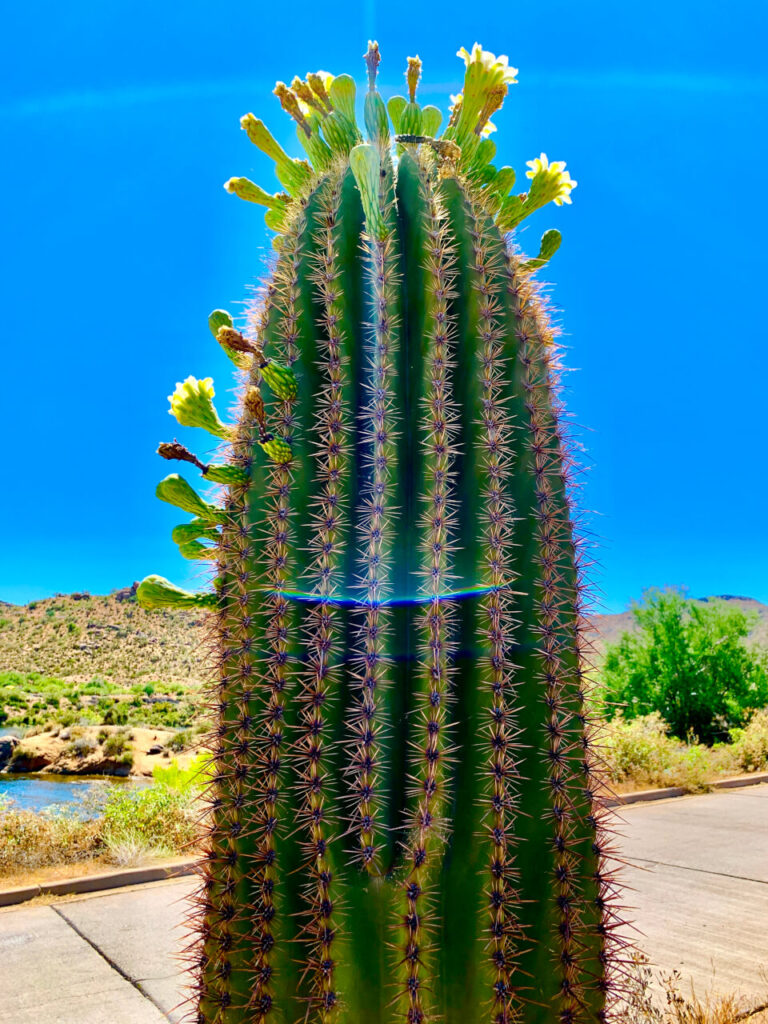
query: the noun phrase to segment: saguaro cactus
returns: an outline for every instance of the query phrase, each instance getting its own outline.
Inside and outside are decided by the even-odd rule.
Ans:
[[[217,655],[208,832],[197,918],[195,1018],[200,1024],[258,1022],[503,1024],[604,1019],[611,981],[614,892],[597,805],[598,785],[583,679],[582,587],[569,496],[569,449],[560,426],[555,342],[532,276],[559,246],[559,232],[549,231],[532,259],[515,252],[508,233],[546,202],[568,203],[574,185],[563,165],[540,157],[528,163],[528,192],[513,195],[514,170],[493,165],[492,118],[517,72],[478,45],[461,52],[466,80],[440,136],[441,112],[416,100],[422,63],[408,59],[406,96],[383,101],[376,87],[379,50],[368,48],[363,141],[351,77],[320,72],[275,88],[309,160],[290,158],[251,113],[241,123],[251,141],[272,159],[284,192],[270,194],[245,178],[232,178],[226,189],[265,208],[277,255],[273,272],[241,332],[221,309],[208,322],[242,375],[238,422],[227,426],[214,409],[212,381],[188,378],[170,398],[178,422],[204,428],[225,443],[223,462],[207,465],[176,442],[159,446],[162,457],[191,462],[223,490],[219,504],[203,500],[176,474],[161,482],[157,494],[195,516],[173,532],[183,554],[215,563],[212,592],[194,595],[152,576],[138,588],[144,607],[185,606],[210,608]]]

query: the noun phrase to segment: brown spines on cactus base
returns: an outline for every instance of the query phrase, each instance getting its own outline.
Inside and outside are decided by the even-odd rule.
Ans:
[[[254,837],[261,835],[265,827],[264,794],[261,778],[268,730],[261,723],[266,710],[259,689],[259,659],[253,640],[253,626],[260,604],[246,485],[236,485],[227,490],[224,503],[230,514],[223,525],[217,553],[216,572],[221,604],[211,627],[211,653],[216,656],[218,675],[205,697],[215,728],[203,745],[210,755],[210,766],[206,768],[206,813],[200,869],[202,884],[194,899],[189,925],[197,935],[185,952],[192,969],[192,985],[200,1019],[226,1020],[230,1009],[242,1009],[251,1002],[251,975],[254,959],[253,931],[260,926],[262,893],[260,857],[255,852]],[[254,439],[251,424],[241,421],[228,456],[230,462],[245,467],[251,466]]]
[[[586,569],[569,490],[576,463],[573,447],[559,414],[563,410],[559,395],[559,353],[543,302],[529,276],[521,271],[514,258],[510,260],[510,290],[519,316],[529,382],[532,446],[538,447],[537,462],[542,468],[541,478],[547,482],[539,497],[539,530],[546,543],[541,561],[543,619],[551,625],[544,637],[543,651],[548,679],[566,679],[571,700],[559,710],[564,724],[561,737],[552,739],[570,759],[570,774],[561,773],[560,790],[568,813],[564,818],[570,852],[565,865],[580,868],[561,884],[563,949],[560,956],[567,970],[563,988],[565,1018],[577,1020],[592,1014],[604,1021],[612,1002],[620,992],[622,972],[629,961],[622,958],[632,944],[618,933],[627,929],[621,906],[616,852],[609,841],[615,815],[603,802],[611,796],[596,739],[597,727],[590,712],[587,675],[591,645],[586,635],[584,604],[588,588],[584,577]],[[551,512],[553,502],[568,513],[563,521]],[[560,596],[558,601],[547,600],[554,591]],[[579,876],[579,887],[572,881]]]
[[[597,811],[598,790],[591,753],[591,729],[585,705],[581,609],[584,586],[580,573],[567,476],[575,461],[559,417],[561,406],[557,392],[559,369],[554,334],[529,276],[519,269],[513,256],[508,262],[509,286],[517,321],[526,398],[528,446],[535,470],[536,530],[539,546],[539,576],[534,585],[539,608],[542,682],[546,689],[549,771],[553,816],[556,902],[559,916],[559,941],[553,965],[560,978],[560,1018],[565,1023],[604,1016],[607,991],[604,980],[607,952],[604,917],[604,898],[611,879],[604,876],[608,851],[603,833],[604,812]],[[596,933],[599,953],[593,953]]]

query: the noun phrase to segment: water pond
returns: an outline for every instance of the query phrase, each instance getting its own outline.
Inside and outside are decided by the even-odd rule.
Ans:
[[[14,809],[37,811],[47,808],[61,808],[68,804],[74,813],[81,817],[89,817],[96,814],[109,788],[114,786],[134,788],[153,784],[151,779],[93,776],[82,776],[26,774],[1,774],[0,779],[0,803],[5,803],[6,798],[12,800]]]

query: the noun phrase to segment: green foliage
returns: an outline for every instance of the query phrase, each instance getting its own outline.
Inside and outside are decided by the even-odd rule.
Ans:
[[[100,734],[100,739],[102,743],[104,752],[109,757],[116,757],[130,753],[130,731],[121,729],[115,732],[104,734]],[[132,762],[132,755],[130,759]]]
[[[186,794],[195,794],[205,787],[209,780],[212,769],[212,763],[210,755],[200,754],[185,767],[181,767],[178,761],[174,758],[169,765],[156,765],[153,769],[153,778],[157,783]]]
[[[625,717],[632,718],[658,712],[676,736],[683,739],[691,735],[706,743],[726,737],[730,728],[744,726],[754,711],[768,705],[768,667],[765,654],[749,649],[744,642],[751,625],[750,618],[741,610],[716,601],[703,604],[686,599],[680,591],[650,591],[645,592],[644,602],[633,609],[639,631],[624,634],[618,643],[608,648],[601,673],[600,687],[608,715],[621,710]]]
[[[194,794],[161,783],[141,789],[130,789],[118,786],[110,788],[104,807],[101,834],[107,848],[116,846],[130,839],[140,838],[148,847],[181,853],[196,837]]]
[[[649,715],[637,717],[627,721],[618,715],[607,725],[601,739],[605,746],[605,756],[611,780],[616,783],[632,782],[636,788],[680,786],[692,792],[704,790],[708,782],[717,772],[718,766],[710,757],[711,751],[704,746],[687,744],[668,735],[668,727],[657,711]]]

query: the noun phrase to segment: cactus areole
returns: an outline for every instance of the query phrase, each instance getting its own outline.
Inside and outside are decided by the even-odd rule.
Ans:
[[[213,381],[187,378],[170,398],[179,423],[203,428],[222,443],[218,463],[203,462],[177,442],[160,445],[161,456],[191,463],[222,490],[219,499],[202,499],[178,473],[160,483],[157,495],[193,516],[173,532],[184,556],[213,563],[212,590],[195,595],[152,575],[138,589],[142,606],[207,608],[216,652],[207,833],[193,943],[194,1019],[202,1024],[319,1022],[325,1024],[573,1022],[605,1019],[614,984],[616,900],[598,804],[599,777],[584,692],[582,586],[569,494],[569,448],[560,423],[554,336],[532,277],[559,245],[559,232],[547,231],[537,256],[523,257],[509,235],[526,216],[549,202],[568,203],[575,181],[544,154],[528,163],[527,192],[513,193],[515,171],[493,164],[492,119],[517,71],[478,45],[462,51],[466,78],[441,135],[441,112],[416,100],[422,62],[408,59],[406,96],[383,100],[377,89],[378,45],[366,53],[368,87],[358,125],[354,79],[320,72],[275,88],[307,158],[290,157],[252,113],[240,121],[250,140],[273,160],[282,190],[272,195],[245,178],[231,178],[226,189],[265,208],[276,254],[273,271],[240,331],[223,309],[210,314],[210,329],[235,363],[242,387],[238,415],[230,425],[215,410]]]

